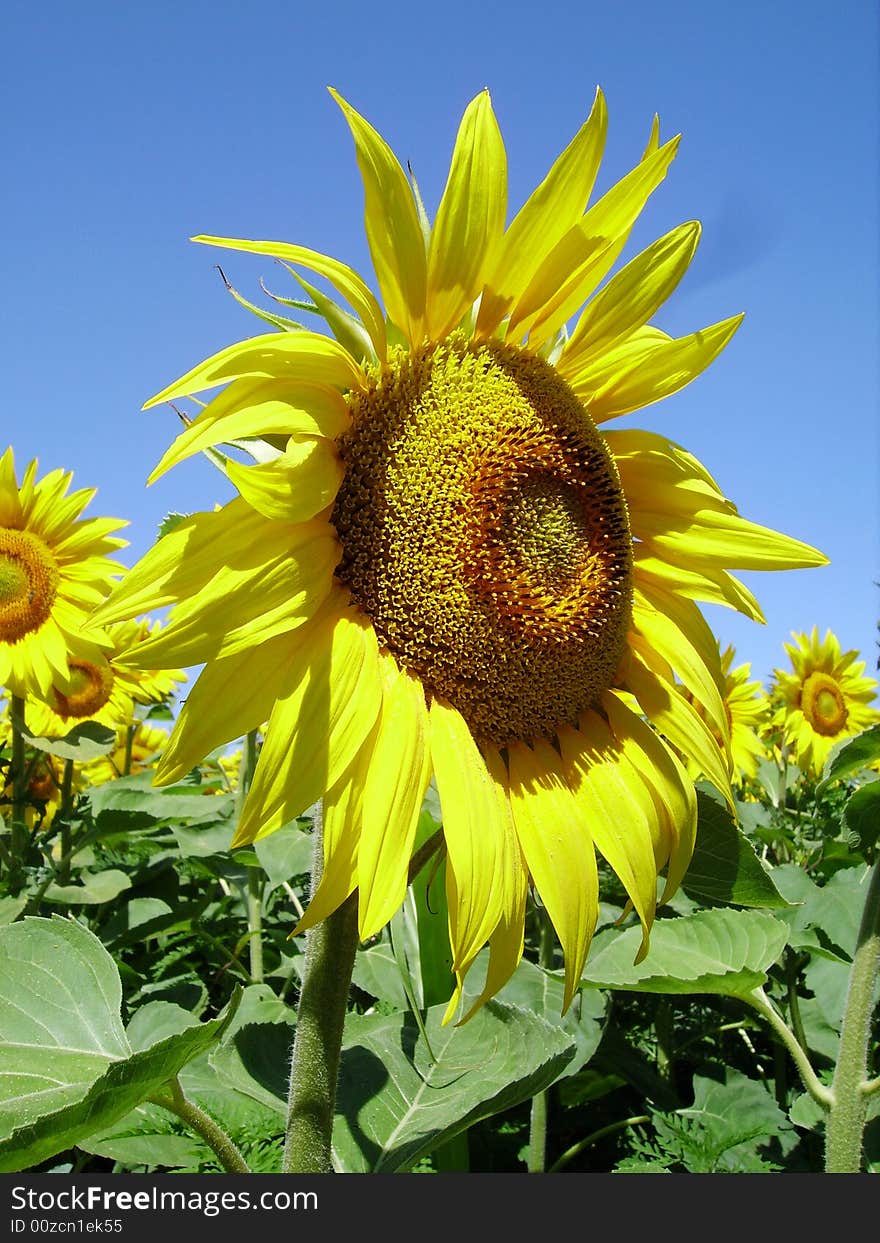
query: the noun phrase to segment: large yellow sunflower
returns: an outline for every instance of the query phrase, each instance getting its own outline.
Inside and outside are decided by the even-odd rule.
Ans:
[[[54,681],[64,689],[70,686],[72,657],[96,661],[107,644],[104,637],[85,624],[90,611],[107,595],[114,578],[126,568],[107,556],[128,543],[109,534],[128,524],[115,518],[81,519],[81,514],[96,490],[80,490],[67,495],[72,475],[56,469],[37,482],[37,461],[30,462],[19,485],[16,479],[13,452],[9,447],[0,459],[0,685],[16,696],[49,694]]]
[[[863,676],[866,662],[858,660],[858,651],[842,652],[838,638],[828,629],[820,642],[818,628],[814,626],[810,634],[792,632],[793,643],[783,645],[791,660],[791,671],[775,669],[771,689],[771,697],[776,706],[774,721],[800,768],[815,775],[820,773],[833,746],[844,738],[854,735],[880,721],[880,711],[870,705],[876,701],[878,682]]]
[[[299,930],[315,925],[357,889],[361,939],[380,930],[403,901],[419,810],[433,774],[442,806],[451,942],[458,985],[486,942],[491,951],[482,1001],[500,988],[521,958],[528,883],[540,893],[564,950],[566,1007],[576,990],[597,916],[597,848],[620,877],[647,936],[655,913],[658,872],[665,871],[665,897],[675,890],[692,855],[695,794],[682,765],[648,720],[729,792],[728,767],[707,720],[728,738],[717,644],[694,600],[724,603],[759,618],[755,598],[727,571],[822,565],[822,553],[743,519],[692,455],[659,434],[599,426],[683,388],[717,356],[739,326],[739,316],[675,340],[647,322],[677,285],[695,251],[700,227],[692,221],[669,232],[595,291],[614,265],[642,208],[677,152],[678,138],[660,145],[656,120],[641,161],[587,209],[605,140],[606,109],[600,92],[588,119],[508,226],[505,152],[487,91],[466,108],[433,226],[390,147],[352,107],[333,92],[351,128],[365,188],[365,229],[385,310],[360,276],[335,259],[292,244],[200,237],[199,241],[279,258],[326,278],[348,302],[353,315],[308,286],[335,335],[280,330],[226,347],[153,398],[148,406],[225,385],[167,452],[154,475],[207,446],[248,437],[275,438],[276,460],[228,469],[239,496],[218,511],[193,515],[161,539],[97,615],[101,623],[172,604],[166,631],[138,652],[153,663],[206,664],[184,707],[160,765],[159,781],[173,781],[214,748],[269,720],[235,845],[268,835],[323,797],[324,871]],[[676,675],[706,709],[706,722],[675,689]],[[648,721],[623,701],[632,694]],[[587,301],[570,334],[565,325]]]
[[[765,747],[761,739],[761,732],[770,722],[770,702],[759,681],[751,679],[751,666],[748,662],[732,667],[736,649],[729,645],[720,655],[723,682],[721,694],[729,729],[729,746],[731,775],[734,782],[756,775],[759,761],[765,753]],[[685,766],[693,777],[703,776],[702,770],[689,755],[685,755]],[[705,715],[701,704],[690,692],[682,688],[682,692],[700,714]],[[721,747],[724,741],[720,733],[713,729],[717,741]]]

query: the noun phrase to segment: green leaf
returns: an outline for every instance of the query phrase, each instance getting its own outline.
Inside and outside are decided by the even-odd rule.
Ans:
[[[765,983],[767,970],[779,958],[787,938],[787,926],[767,912],[715,908],[687,916],[658,920],[653,927],[649,952],[638,966],[634,961],[641,942],[641,929],[635,926],[620,933],[603,933],[596,937],[596,948],[587,963],[581,983],[594,987],[669,994],[713,993],[737,996]]]
[[[7,896],[0,898],[0,925],[13,923],[28,905],[28,898],[27,894],[21,894],[17,896]]]
[[[481,1119],[509,1109],[545,1089],[559,1077],[576,1052],[571,1038],[535,1015],[492,1000],[462,1026],[440,1026],[445,1006],[430,1007],[424,1014],[428,1038],[437,1061],[432,1062],[411,1014],[348,1016],[340,1070],[333,1148],[335,1168],[347,1172],[393,1172],[409,1170],[420,1157],[445,1143]]]
[[[782,909],[788,905],[779,891],[748,840],[740,831],[720,794],[711,787],[702,784],[697,787],[698,823],[695,851],[681,886],[693,898],[754,908]]]
[[[310,873],[313,848],[313,836],[294,823],[289,825],[254,843],[254,849],[260,864],[272,885],[276,886],[296,876]]]
[[[576,1073],[586,1064],[595,1052],[602,1037],[608,998],[597,990],[581,990],[565,1015],[561,1014],[564,995],[564,980],[560,973],[549,971],[523,958],[508,983],[497,994],[497,1001],[533,1012],[574,1042],[576,1052],[562,1074],[566,1077]],[[468,986],[472,982],[469,973]]]
[[[101,872],[80,874],[80,883],[72,885],[50,884],[44,893],[44,900],[53,903],[62,903],[66,905],[94,905],[111,901],[123,892],[131,887],[131,881],[128,875],[120,870],[110,869]]]
[[[112,1124],[155,1093],[185,1065],[218,1038],[234,1012],[237,995],[223,1016],[159,1039],[147,1048],[134,1050],[121,1024],[121,984],[116,966],[98,939],[78,922],[54,916],[50,919],[28,918],[0,930],[0,1054],[5,1073],[0,1077],[0,1171],[7,1172],[30,1168]]]
[[[357,987],[386,1004],[401,1010],[408,1009],[408,1001],[401,977],[400,969],[389,942],[385,940],[357,952],[352,980]]]
[[[34,748],[54,756],[79,763],[84,763],[113,751],[116,746],[116,731],[93,721],[85,721],[76,726],[62,738],[53,738],[31,735],[23,731],[22,735],[26,743]]]
[[[880,724],[876,724],[859,734],[838,744],[833,748],[824,765],[822,777],[816,788],[816,794],[820,796],[831,782],[847,777],[875,763],[880,757]]]
[[[102,832],[112,831],[114,815],[120,813],[128,815],[125,826],[127,832],[134,827],[150,828],[161,824],[185,822],[189,824],[214,823],[231,819],[234,801],[232,796],[215,794],[200,786],[184,783],[159,789],[152,786],[152,773],[148,771],[101,784],[89,791],[89,799],[97,828]]]
[[[880,781],[873,781],[854,791],[847,801],[844,808],[844,819],[848,828],[858,836],[861,849],[866,850],[875,847],[880,831]]]
[[[289,1068],[294,1029],[288,1022],[251,1023],[238,1029],[213,1051],[210,1057],[210,1064],[225,1084],[275,1112],[281,1120],[286,1118]]]
[[[172,511],[166,514],[160,522],[157,534],[157,540],[168,534],[191,515],[186,513],[181,513]]]
[[[114,1124],[80,1141],[77,1146],[85,1152],[130,1166],[144,1165],[150,1167],[176,1168],[201,1164],[212,1156],[206,1145],[193,1136],[177,1134],[173,1129],[174,1121],[168,1112],[156,1105],[148,1103],[138,1106]]]

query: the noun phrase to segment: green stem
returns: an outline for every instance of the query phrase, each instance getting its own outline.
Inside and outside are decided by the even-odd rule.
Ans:
[[[262,983],[264,978],[262,931],[262,918],[263,878],[258,868],[249,868],[247,882],[248,953],[251,982]],[[237,809],[239,817],[252,782],[257,756],[257,731],[250,731],[245,737],[240,765],[237,798]]]
[[[66,759],[64,765],[61,788],[61,801],[59,810],[60,826],[60,842],[59,847],[61,856],[56,871],[58,883],[67,884],[70,878],[70,860],[73,853],[71,835],[70,817],[73,802],[72,791],[74,764],[72,760]]]
[[[529,1141],[527,1160],[527,1169],[529,1173],[541,1173],[545,1171],[549,1097],[547,1089],[532,1097],[530,1116]],[[541,967],[552,968],[554,959],[554,937],[552,925],[546,911],[542,909],[539,911],[540,925],[540,933],[538,951],[538,962]]]
[[[23,862],[29,841],[26,819],[27,793],[27,775],[24,737],[25,725],[23,697],[12,695],[10,703],[10,718],[12,737],[12,807],[11,830],[11,851],[14,859],[19,863]]]
[[[126,734],[126,740],[122,776],[130,775],[131,771],[133,746],[135,735],[137,731],[137,723],[127,725]]]
[[[837,1062],[832,1083],[833,1098],[826,1124],[825,1173],[857,1173],[861,1170],[863,1141],[868,1095],[867,1067],[874,989],[880,967],[880,861],[874,865],[867,892],[848,984]]]
[[[549,1174],[558,1172],[575,1157],[588,1147],[609,1135],[629,1127],[646,1124],[651,1121],[650,1115],[643,1114],[634,1116],[608,1124],[589,1135],[565,1151],[548,1170]]]
[[[758,987],[748,994],[742,994],[741,999],[759,1012],[768,1022],[775,1033],[789,1052],[798,1070],[805,1087],[811,1096],[826,1110],[830,1108],[832,1100],[832,1093],[818,1078],[815,1073],[805,1051],[765,993],[762,988]]]
[[[331,1139],[342,1038],[351,979],[358,942],[357,895],[355,891],[339,908],[306,934],[305,961],[291,1065],[283,1173],[332,1173]],[[323,866],[323,850],[320,814],[315,817],[311,893],[316,891]]]
[[[248,868],[248,894],[247,898],[249,941],[249,963],[251,982],[256,983],[263,983],[264,975],[262,932],[262,912],[263,878],[256,868]]]
[[[154,1095],[152,1101],[176,1116],[201,1138],[215,1154],[226,1172],[235,1174],[252,1173],[241,1153],[232,1140],[206,1112],[185,1097],[177,1078],[166,1085],[168,1092]]]

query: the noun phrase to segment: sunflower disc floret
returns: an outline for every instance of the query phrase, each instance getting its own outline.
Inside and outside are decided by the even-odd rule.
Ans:
[[[476,737],[498,743],[553,735],[560,724],[571,723],[610,686],[625,643],[631,605],[631,537],[619,479],[607,449],[573,393],[548,363],[510,347],[457,339],[397,357],[351,405],[352,427],[338,441],[345,474],[331,518],[343,545],[337,575],[372,622],[380,642],[433,694],[447,700],[463,715]]]

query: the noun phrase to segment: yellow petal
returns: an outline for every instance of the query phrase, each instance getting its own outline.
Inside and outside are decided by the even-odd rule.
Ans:
[[[504,235],[491,271],[486,277],[477,322],[478,331],[488,337],[516,300],[521,297],[537,269],[560,239],[579,219],[589,199],[601,161],[607,128],[607,112],[603,93],[597,87],[594,103],[589,117],[572,141],[556,160],[545,178],[533,192],[515,217]]]
[[[560,241],[547,257],[512,312],[509,335],[528,333],[530,346],[535,347],[552,337],[596,288],[615,262],[648,198],[662,181],[676,153],[679,139],[675,138],[646,158],[606,193]]]
[[[486,746],[484,757],[498,799],[503,826],[503,847],[499,861],[497,883],[501,891],[501,918],[489,938],[489,962],[483,990],[458,1025],[468,1021],[485,1002],[493,997],[509,980],[521,959],[524,945],[524,927],[528,885],[528,873],[513,823],[509,801],[507,767],[495,748]],[[443,1020],[447,1022],[452,1018],[460,998],[460,987],[451,1001]]]
[[[300,246],[278,241],[253,241],[200,235],[190,239],[195,242],[231,249],[270,256],[310,270],[328,279],[349,303],[366,328],[380,361],[384,361],[387,355],[387,343],[384,316],[377,300],[361,277],[349,267],[335,259]]]
[[[408,869],[422,804],[431,773],[428,743],[428,716],[421,682],[399,669],[391,656],[381,660],[384,688],[377,736],[363,794],[362,830],[358,856],[359,926],[361,940],[366,940],[385,925],[403,902],[408,882]]]
[[[635,258],[610,280],[588,305],[581,316],[564,351],[567,370],[598,355],[645,324],[666,301],[680,282],[694,255],[700,236],[699,222],[688,222],[666,234]]]
[[[227,464],[227,474],[247,502],[264,517],[281,522],[303,522],[325,509],[334,499],[344,475],[344,470],[334,445],[327,440],[308,437],[290,437],[283,455],[269,462],[249,467],[231,460]]]
[[[342,110],[352,132],[365,191],[365,229],[379,286],[390,318],[407,336],[412,345],[420,345],[424,331],[427,269],[424,239],[410,185],[396,157],[382,138],[332,87],[329,91]]]
[[[337,781],[324,796],[321,807],[322,865],[319,882],[302,917],[290,935],[295,936],[319,923],[341,905],[357,887],[358,855],[361,826],[362,796],[365,776],[369,768],[376,731],[375,727],[362,747]]]
[[[302,813],[336,783],[370,734],[377,716],[381,699],[376,638],[371,626],[353,610],[340,615],[328,605],[309,628],[308,641],[300,647],[296,679],[291,688],[277,699],[268,723],[266,735],[232,846],[248,844],[273,832]]]
[[[125,576],[94,616],[94,625],[103,626],[148,612],[191,596],[211,581],[218,568],[221,550],[233,558],[250,555],[251,559],[271,525],[240,498],[236,498],[219,510],[194,514],[184,519],[156,543]]]
[[[595,853],[589,825],[559,771],[560,760],[553,748],[545,741],[538,741],[533,749],[523,743],[516,743],[509,748],[510,784],[510,804],[516,831],[528,868],[562,945],[565,962],[565,985],[563,1013],[567,1010],[577,989],[598,915],[598,879]]]
[[[308,331],[266,333],[237,342],[205,360],[145,403],[144,409],[245,377],[303,381],[314,385],[356,391],[364,388],[364,373],[354,359],[332,338]]]
[[[708,727],[687,700],[666,681],[655,673],[649,665],[650,653],[648,649],[640,645],[637,636],[630,635],[630,658],[625,680],[627,688],[632,691],[646,715],[673,745],[699,765],[706,777],[715,784],[733,809],[733,801],[727,760]]]
[[[337,390],[324,386],[285,380],[248,379],[233,381],[207,405],[171,445],[149,477],[148,482],[152,483],[174,465],[205,448],[239,439],[283,435],[323,436],[333,440],[347,427],[350,420],[345,400]]]
[[[666,558],[657,557],[645,543],[636,543],[633,548],[634,562],[634,576],[636,584],[654,583],[672,588],[676,593],[689,599],[716,604],[731,608],[760,623],[765,622],[765,617],[755,596],[743,583],[726,571],[702,567],[698,569],[679,565]],[[634,538],[639,535],[633,523]]]
[[[294,656],[302,639],[298,634],[285,633],[233,656],[210,662],[205,666],[185,700],[168,742],[160,757],[155,780],[157,784],[168,784],[181,778],[213,750],[258,728],[268,719],[276,699],[282,692],[293,665]]]
[[[645,582],[635,593],[633,604],[633,626],[673,669],[684,686],[701,703],[718,735],[729,741],[729,725],[722,697],[723,679],[717,642],[696,605]]]
[[[760,570],[808,568],[828,564],[828,558],[818,550],[800,541],[742,518],[737,514],[703,508],[689,514],[639,513],[639,528],[641,538],[653,549],[698,566]]]
[[[678,759],[649,725],[629,709],[615,693],[609,692],[602,698],[602,705],[625,756],[633,767],[644,779],[654,799],[656,811],[665,828],[666,845],[657,855],[658,867],[667,866],[666,883],[658,903],[668,901],[677,889],[691,859],[696,838],[697,804],[694,786]]]
[[[488,92],[484,90],[467,106],[457,135],[447,182],[440,203],[429,244],[427,305],[429,334],[434,341],[447,335],[471,307],[482,286],[484,274],[494,260],[494,254],[504,229],[507,193],[506,155]]]
[[[470,962],[497,926],[502,913],[502,895],[497,883],[499,863],[504,849],[504,822],[496,790],[485,761],[462,716],[442,700],[434,698],[430,710],[430,749],[441,804],[444,835],[448,858],[447,875],[453,877],[454,887],[447,885],[454,972]]]
[[[634,350],[625,343],[566,378],[576,393],[586,403],[593,421],[597,424],[654,403],[682,389],[704,371],[724,349],[741,323],[744,316],[738,315],[695,333],[667,341],[649,339],[643,348]]]
[[[6,527],[16,529],[20,528],[23,522],[23,514],[15,471],[13,451],[11,447],[6,449],[0,461],[0,527]]]
[[[162,668],[192,665],[231,655],[307,622],[330,592],[341,549],[332,527],[321,519],[301,524],[267,523],[259,544],[248,549],[226,545],[214,550],[214,572],[204,587],[191,593],[180,587],[179,602],[168,616],[168,624],[141,644],[116,658],[120,666]],[[185,577],[191,566],[184,560],[179,578]]]
[[[656,905],[656,867],[651,829],[640,791],[635,789],[620,749],[609,728],[595,712],[586,712],[579,721],[578,730],[565,726],[558,733],[566,779],[589,827],[596,846],[622,882],[642,923],[643,937],[639,960],[647,953],[648,939]]]

